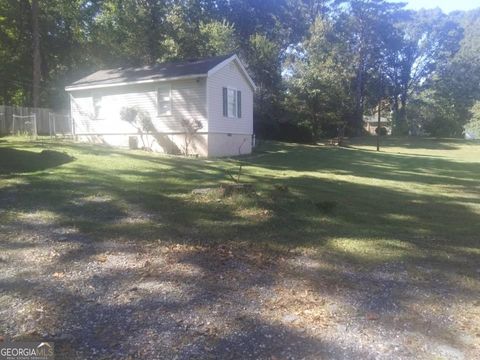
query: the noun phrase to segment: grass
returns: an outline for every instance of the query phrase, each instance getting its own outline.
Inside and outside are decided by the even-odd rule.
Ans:
[[[480,198],[480,143],[448,139],[385,139],[381,152],[374,151],[375,138],[355,139],[348,148],[272,143],[262,144],[254,154],[242,158],[209,160],[162,156],[150,153],[43,139],[36,142],[18,138],[0,138],[0,276],[1,333],[17,338],[45,334],[54,337],[56,351],[63,358],[87,357],[89,351],[119,358],[118,344],[130,354],[140,345],[186,355],[191,348],[202,349],[209,355],[224,358],[226,345],[241,358],[245,348],[264,351],[257,356],[268,358],[286,350],[298,357],[326,357],[347,358],[369,358],[366,348],[383,353],[383,357],[414,356],[422,358],[475,357],[479,350]],[[192,189],[215,187],[232,180],[226,173],[236,174],[239,164],[243,165],[241,180],[254,186],[257,193],[222,197],[220,191],[194,196]]]
[[[4,223],[14,221],[28,222],[32,219],[53,221],[60,226],[74,227],[94,240],[123,239],[142,241],[162,240],[166,242],[211,244],[222,243],[268,246],[281,249],[306,248],[366,266],[385,261],[427,261],[441,264],[443,269],[462,267],[466,274],[474,276],[480,250],[480,143],[446,139],[385,139],[381,153],[374,152],[374,138],[354,140],[349,148],[272,143],[262,145],[255,154],[239,159],[200,160],[166,156],[70,142],[32,141],[4,137],[0,142],[0,221]],[[258,196],[236,196],[231,198],[191,195],[194,188],[215,187],[230,180],[224,171],[237,167],[243,163],[242,180],[255,186]],[[69,156],[44,154],[43,149],[63,153]]]

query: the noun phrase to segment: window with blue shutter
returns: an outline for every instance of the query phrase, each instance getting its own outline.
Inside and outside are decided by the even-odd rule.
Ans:
[[[226,117],[228,116],[227,99],[227,88],[225,87],[221,90],[223,90],[223,116]]]
[[[237,117],[240,118],[241,118],[242,114],[241,109],[241,91],[237,91]]]
[[[231,118],[241,118],[242,113],[241,108],[241,91],[232,88],[228,88],[224,87],[223,90],[223,116]]]
[[[237,107],[236,90],[228,88],[227,91],[227,103],[228,117],[233,118],[237,117]]]

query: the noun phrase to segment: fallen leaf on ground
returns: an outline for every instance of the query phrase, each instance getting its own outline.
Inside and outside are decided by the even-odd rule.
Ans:
[[[102,262],[106,262],[107,260],[107,256],[105,255],[98,255],[95,259],[97,260],[95,261]]]

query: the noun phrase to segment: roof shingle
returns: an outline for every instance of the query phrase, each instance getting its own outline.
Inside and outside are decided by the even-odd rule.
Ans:
[[[98,71],[76,81],[66,88],[73,89],[77,87],[104,85],[113,85],[123,83],[173,78],[198,75],[206,75],[208,71],[232,56],[232,54],[222,56],[178,62],[165,63],[137,68],[118,68]]]

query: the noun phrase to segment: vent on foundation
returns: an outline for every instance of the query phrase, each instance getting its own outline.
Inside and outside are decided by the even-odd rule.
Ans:
[[[129,136],[129,148],[132,149],[138,149],[138,137],[136,136]]]

